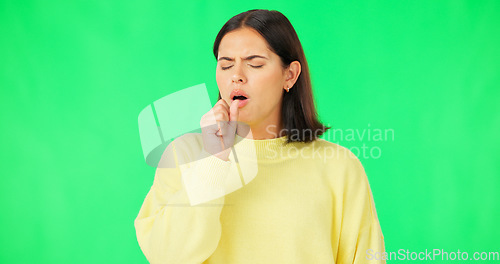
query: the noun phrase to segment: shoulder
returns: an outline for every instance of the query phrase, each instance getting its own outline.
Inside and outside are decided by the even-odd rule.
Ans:
[[[317,159],[324,167],[326,173],[333,177],[336,181],[355,182],[362,182],[366,181],[366,176],[364,168],[359,159],[352,151],[345,147],[335,143],[322,139],[318,139],[311,143],[311,148]]]
[[[316,155],[315,156],[320,159],[324,162],[330,164],[338,166],[342,164],[347,164],[359,162],[358,158],[352,151],[345,147],[335,143],[322,139],[318,138],[310,144],[311,151],[314,151]]]

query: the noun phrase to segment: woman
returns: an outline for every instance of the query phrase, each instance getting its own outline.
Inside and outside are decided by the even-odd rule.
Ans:
[[[278,11],[250,10],[233,17],[223,26],[214,43],[214,54],[217,61],[216,78],[220,93],[219,100],[213,108],[200,119],[202,134],[187,134],[176,139],[167,147],[157,169],[154,182],[135,221],[135,226],[139,245],[150,263],[350,263],[386,263],[378,257],[386,249],[367,177],[359,160],[348,150],[339,145],[317,138],[328,129],[318,121],[313,99],[310,77],[304,53],[295,31],[286,17]]]

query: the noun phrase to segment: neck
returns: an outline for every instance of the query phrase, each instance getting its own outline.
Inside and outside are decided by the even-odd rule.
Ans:
[[[237,131],[236,133],[241,137],[249,139],[258,140],[272,139],[281,137],[286,135],[282,129],[280,109],[279,107],[275,112],[268,115],[264,118],[257,121],[248,123],[244,122],[238,122]]]

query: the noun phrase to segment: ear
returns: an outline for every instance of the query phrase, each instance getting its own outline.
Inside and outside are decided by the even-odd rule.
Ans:
[[[288,88],[292,88],[293,86],[296,82],[301,72],[301,65],[299,61],[294,61],[290,63],[290,64],[285,70],[285,78],[284,89]]]

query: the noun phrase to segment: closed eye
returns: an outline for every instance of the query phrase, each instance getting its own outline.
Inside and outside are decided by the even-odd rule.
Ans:
[[[231,67],[232,67],[232,65],[227,67],[221,67],[222,70],[226,70],[230,68]],[[248,65],[251,66],[253,68],[261,68],[263,65],[256,66],[252,65]]]

